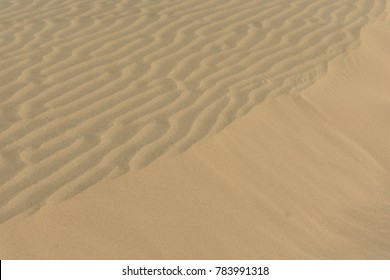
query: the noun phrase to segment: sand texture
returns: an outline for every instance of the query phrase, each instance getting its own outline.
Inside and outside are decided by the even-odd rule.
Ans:
[[[93,0],[0,0],[0,258],[67,259],[372,259],[390,259],[390,13],[387,0],[271,0],[160,0]]]

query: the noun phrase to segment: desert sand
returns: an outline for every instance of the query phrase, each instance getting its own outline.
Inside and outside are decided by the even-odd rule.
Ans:
[[[0,259],[390,259],[390,6],[386,0],[277,0],[273,1],[259,0],[160,0],[65,0],[2,0],[0,6]]]

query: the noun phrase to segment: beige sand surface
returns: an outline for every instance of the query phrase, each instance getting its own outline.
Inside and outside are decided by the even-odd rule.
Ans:
[[[193,259],[364,258],[390,258],[390,78],[390,19],[385,12],[387,1],[362,0],[228,1],[146,1],[42,1],[10,1],[0,1],[0,204],[0,258]]]

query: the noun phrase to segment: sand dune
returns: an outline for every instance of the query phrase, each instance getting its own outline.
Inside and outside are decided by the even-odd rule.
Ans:
[[[362,42],[360,48],[330,63],[327,76],[302,92],[269,99],[213,137],[208,138],[178,156],[163,157],[144,168],[108,182],[101,182],[77,196],[62,203],[52,202],[30,217],[17,217],[0,226],[1,258],[47,258],[180,259],[238,259],[283,259],[288,258],[319,259],[388,259],[390,255],[390,222],[389,201],[390,157],[388,124],[390,120],[390,82],[386,75],[390,71],[389,24],[387,20],[364,29],[361,36]]]
[[[386,75],[390,70],[389,19],[384,12],[387,0],[310,1],[306,0],[156,1],[78,1],[8,0],[0,3],[0,258],[315,258],[390,258],[389,172],[390,168],[389,132],[390,112],[389,82]]]
[[[39,208],[49,197],[61,190],[64,197],[74,196],[102,179],[115,177],[146,166],[157,158],[171,151],[183,151],[208,135],[213,135],[263,101],[266,97],[295,92],[308,86],[326,73],[327,61],[358,45],[360,28],[377,18],[384,8],[386,1],[378,0],[313,1],[303,0],[291,1],[215,1],[42,1],[1,1],[0,22],[0,92],[1,123],[0,128],[1,169],[0,184],[0,221],[4,221],[22,212]]]

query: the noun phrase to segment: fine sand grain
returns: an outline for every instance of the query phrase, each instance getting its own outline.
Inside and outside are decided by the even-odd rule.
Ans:
[[[386,0],[318,0],[232,1],[219,0],[103,1],[7,0],[0,3],[0,259],[9,258],[194,259],[363,258],[390,258],[390,151],[390,19]]]

